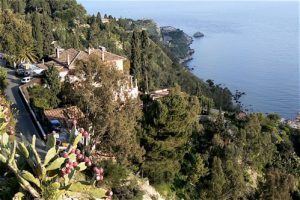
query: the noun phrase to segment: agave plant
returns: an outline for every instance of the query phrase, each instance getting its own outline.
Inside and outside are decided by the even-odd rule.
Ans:
[[[38,153],[36,147],[36,138],[34,134],[31,143],[26,143],[21,141],[11,140],[5,129],[6,123],[0,123],[0,162],[6,165],[10,172],[12,172],[22,190],[20,192],[16,193],[14,199],[23,199],[28,193],[32,198],[41,199],[62,199],[67,193],[69,197],[73,193],[80,194],[87,198],[101,198],[107,196],[111,196],[112,194],[103,189],[95,187],[95,181],[103,181],[103,169],[92,165],[91,159],[83,155],[77,147],[77,145],[81,138],[87,135],[87,133],[77,131],[75,125],[71,132],[71,140],[66,150],[60,150],[56,145],[56,139],[53,134],[48,136],[47,145],[48,153],[42,158]],[[84,185],[81,179],[81,181],[74,179],[75,175],[89,168],[94,170],[95,174],[93,181],[86,182]],[[2,116],[3,112],[0,108],[0,119]]]

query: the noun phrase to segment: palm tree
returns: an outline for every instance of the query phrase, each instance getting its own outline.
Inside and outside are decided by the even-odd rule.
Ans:
[[[26,62],[35,63],[37,60],[37,58],[35,49],[31,46],[27,46],[27,47],[22,48],[19,53],[18,53],[14,55],[6,55],[6,58],[5,58],[11,65],[12,63],[14,67],[16,67],[16,63],[22,63]]]
[[[19,63],[25,62],[29,62],[33,63],[36,62],[37,58],[35,49],[31,46],[26,46],[28,47],[24,47],[18,54],[17,56],[16,54],[16,62]]]

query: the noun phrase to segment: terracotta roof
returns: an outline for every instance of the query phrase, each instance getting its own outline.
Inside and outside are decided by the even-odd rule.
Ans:
[[[59,119],[65,120],[77,118],[82,118],[83,116],[83,114],[79,108],[75,106],[71,106],[73,107],[63,108],[59,108],[55,109],[47,110],[44,111],[45,116],[49,119],[48,120],[56,119],[61,120]]]
[[[149,93],[151,99],[154,100],[167,96],[170,94],[170,90],[168,89],[160,89],[162,90],[158,90],[150,92]]]
[[[103,51],[99,49],[90,49],[90,53],[89,55],[88,51],[81,51],[80,54],[79,54],[77,59],[80,60],[85,60],[89,58],[89,56],[94,55],[99,56],[102,60],[102,52],[104,52],[104,61],[113,61],[122,60],[126,60],[126,58],[112,53],[107,51]]]
[[[78,107],[74,106],[66,108],[60,108],[48,110],[45,110],[44,113],[45,117],[50,121],[55,119],[60,121],[61,123],[62,124],[68,126],[74,118],[75,119],[79,119],[84,117],[84,115]]]
[[[58,70],[60,72],[64,71],[68,71],[68,69],[62,65],[54,61],[48,61],[48,62],[36,64],[36,66],[40,68],[48,70],[47,69],[51,66],[55,66]]]
[[[59,54],[59,58],[58,59],[56,54],[54,54],[50,56],[49,55],[50,59],[51,59],[60,64],[66,67],[68,66],[68,56],[69,58],[70,63],[71,63],[75,60],[77,56],[80,52],[80,51],[73,48],[69,48],[71,49],[64,50],[60,50]]]
[[[90,49],[90,53],[89,55],[88,51],[80,51],[73,48],[69,48],[71,49],[61,50],[60,49],[59,58],[57,58],[56,54],[51,55],[50,58],[51,59],[55,62],[66,67],[68,67],[68,55],[69,57],[69,61],[70,61],[69,65],[71,65],[77,60],[82,60],[89,59],[87,58],[91,55],[96,55],[102,58],[102,50],[98,49]],[[104,60],[107,61],[126,60],[126,58],[112,53],[107,51],[104,51]],[[48,64],[50,62],[47,62],[47,66]]]

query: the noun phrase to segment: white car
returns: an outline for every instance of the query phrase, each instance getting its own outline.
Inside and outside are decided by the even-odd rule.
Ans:
[[[21,79],[21,83],[24,84],[30,82],[32,78],[30,77],[25,77]]]
[[[44,74],[45,70],[46,69],[40,69],[42,68],[34,67],[36,68],[32,68],[32,75],[34,76],[38,76],[36,77],[41,76]]]

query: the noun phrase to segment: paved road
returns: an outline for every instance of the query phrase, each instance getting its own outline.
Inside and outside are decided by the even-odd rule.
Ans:
[[[37,138],[37,146],[40,148],[44,146],[44,142],[40,139],[39,133],[30,115],[30,114],[26,108],[26,106],[23,101],[21,96],[20,95],[19,90],[20,78],[16,77],[15,74],[14,70],[10,69],[7,69],[7,76],[8,86],[5,92],[9,100],[13,103],[12,108],[15,108],[17,112],[17,116],[16,131],[17,136],[21,136],[21,133],[27,140],[31,141],[32,135],[35,134]]]

